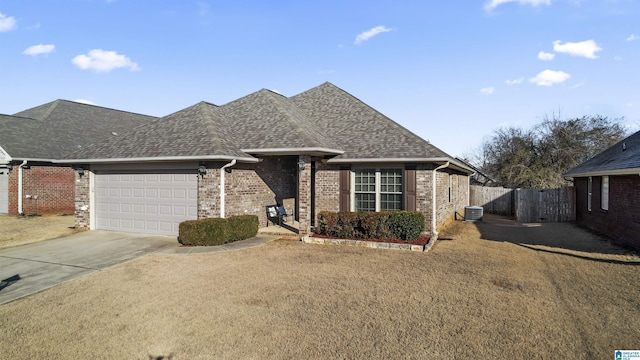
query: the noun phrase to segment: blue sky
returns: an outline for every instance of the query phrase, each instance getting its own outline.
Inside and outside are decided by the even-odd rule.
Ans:
[[[328,80],[452,155],[461,156],[473,150],[496,129],[506,126],[528,127],[555,113],[565,118],[593,115],[624,117],[630,130],[640,130],[640,2],[635,0],[605,0],[351,1],[347,0],[267,1],[58,0],[0,0],[0,113],[10,114],[57,99],[87,101],[101,106],[158,116],[167,115],[203,100],[220,105],[266,87],[290,97]]]

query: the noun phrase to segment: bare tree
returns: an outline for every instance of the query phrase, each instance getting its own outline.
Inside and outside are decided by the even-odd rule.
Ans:
[[[566,120],[561,120],[555,113],[550,119],[547,115],[542,122],[527,130],[512,127],[499,129],[482,144],[480,156],[476,156],[474,165],[493,178],[498,185],[515,188],[520,187],[546,188],[563,186],[567,184],[563,176],[565,172],[590,158],[624,138],[627,132],[623,124],[623,118],[612,119],[598,115]]]

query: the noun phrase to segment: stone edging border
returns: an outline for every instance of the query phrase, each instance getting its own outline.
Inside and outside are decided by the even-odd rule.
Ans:
[[[376,242],[363,240],[328,238],[321,238],[309,236],[305,236],[301,238],[302,242],[310,244],[319,244],[340,245],[355,246],[379,249],[406,250],[428,252],[437,240],[437,237],[431,237],[426,245],[422,246],[421,245],[403,244],[383,242]]]

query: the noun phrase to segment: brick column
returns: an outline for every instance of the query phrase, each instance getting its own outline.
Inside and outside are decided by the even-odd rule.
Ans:
[[[304,166],[302,170],[298,169],[299,174],[298,175],[299,180],[298,183],[299,221],[299,235],[306,236],[311,233],[311,160],[310,156],[300,155],[298,162],[304,162]]]
[[[76,229],[85,230],[90,230],[90,224],[91,213],[90,202],[90,177],[94,175],[88,170],[84,170],[84,175],[80,176],[77,171],[74,171],[75,175],[75,209],[74,213],[75,217],[75,225]]]

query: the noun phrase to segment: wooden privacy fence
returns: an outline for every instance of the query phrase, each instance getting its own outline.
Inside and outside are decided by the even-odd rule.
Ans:
[[[498,214],[508,216],[513,216],[513,189],[498,187],[487,187],[474,185],[470,185],[470,205],[475,206],[482,206],[485,213]]]
[[[470,189],[470,206],[482,206],[485,213],[513,216],[520,222],[566,222],[575,221],[575,187],[569,187],[554,189],[512,189],[496,187],[485,187],[472,185]]]
[[[515,216],[517,221],[522,222],[564,222],[575,221],[575,187],[567,187],[555,189],[515,189]]]

